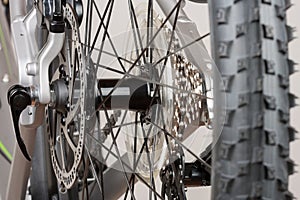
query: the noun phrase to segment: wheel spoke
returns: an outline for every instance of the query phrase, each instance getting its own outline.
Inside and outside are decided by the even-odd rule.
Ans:
[[[153,67],[157,66],[158,64],[164,60],[172,55],[174,55],[179,52],[190,46],[191,46],[207,37],[211,34],[209,33],[208,33],[204,35],[185,45],[181,47],[176,49],[172,52],[171,52],[165,56],[161,58],[157,61],[154,63]]]
[[[139,180],[145,185],[152,190],[154,194],[158,196],[159,198],[163,200],[162,196],[149,185],[139,174],[135,174],[136,178],[137,176]],[[93,136],[89,133],[87,133],[87,137],[88,136],[99,145],[107,151],[109,151],[109,148],[107,147],[99,141]],[[134,169],[133,169],[125,162],[121,160],[119,161],[129,170],[133,173],[134,173]],[[120,157],[113,152],[111,150],[111,155],[115,157],[116,159],[120,159]]]
[[[112,53],[102,49],[102,50],[99,48],[94,47],[93,51],[98,51],[103,53],[101,54],[105,54],[113,57],[122,61],[127,62],[127,63],[132,65],[133,63],[134,62],[130,61],[127,59],[123,57],[119,56],[114,53]],[[84,47],[88,47],[88,45],[84,43],[81,42],[80,44]],[[68,39],[70,40],[68,41],[72,41],[74,42],[75,40]],[[139,66],[141,65],[137,65],[135,66]]]
[[[129,183],[134,184],[135,182],[134,178],[135,174],[134,171],[136,170],[137,164],[139,161],[143,152],[143,150],[146,146],[147,144],[148,143],[144,142],[142,147],[136,160],[134,164],[133,170],[131,169],[129,170],[131,170],[133,174],[130,179]],[[119,157],[113,152],[111,150],[114,144],[111,145],[110,148],[108,148],[95,139],[93,135],[88,134],[92,139],[96,141],[96,143],[100,144],[100,145],[105,147],[102,147],[108,151],[108,155],[107,156],[110,154],[117,158]],[[146,186],[150,187],[150,189],[153,193],[153,190],[156,191],[155,188],[155,184],[153,179],[152,181],[153,186],[154,184],[154,188],[148,185]],[[152,131],[148,131],[147,136],[145,137],[149,137],[149,136],[151,132]],[[131,167],[127,165],[129,164],[124,163],[124,165],[128,168],[130,168]],[[125,196],[126,198],[129,188],[128,190],[129,186],[127,189],[127,193],[126,191]],[[143,179],[139,176],[138,177],[139,179]],[[145,185],[145,181],[143,180],[142,181]],[[157,193],[154,192],[156,196],[157,196]],[[106,156],[105,161],[107,158]],[[159,197],[161,198],[160,195]],[[119,129],[118,131],[120,131]],[[114,138],[116,138],[115,136]],[[131,187],[132,189],[132,186]]]
[[[177,53],[187,48],[204,39],[209,36],[210,36],[210,33],[206,33],[206,34],[185,45],[181,47],[174,50],[175,51],[170,51],[169,54],[166,55],[161,58],[154,63],[152,67],[154,68],[155,67],[160,63],[169,57],[176,54]],[[114,55],[114,57],[115,57],[126,62],[131,64],[135,66],[139,66],[136,64],[138,63],[132,62],[124,58]],[[109,67],[103,66],[105,65],[99,65],[102,66],[102,67],[110,70],[121,74],[119,70],[113,69]],[[122,74],[128,76],[129,78],[131,70],[129,72],[129,69],[126,73],[122,72]],[[113,56],[112,53],[106,52],[108,51],[103,51],[103,53]],[[82,45],[88,47],[88,45],[82,43]],[[100,50],[95,48],[94,50]],[[124,77],[122,78],[127,78],[125,77]]]
[[[128,0],[130,16],[130,20],[131,20],[133,34],[136,47],[136,51],[137,57],[139,54],[139,49],[143,49],[143,45],[141,37],[140,31],[136,14],[134,10],[134,6],[133,5],[132,0]],[[144,54],[143,57],[144,63],[146,63],[146,59]],[[139,41],[140,48],[138,47],[137,40]],[[136,31],[136,35],[135,33]]]
[[[150,42],[150,38],[154,37],[153,36],[153,0],[149,0],[148,3],[147,21],[147,40],[148,44]],[[149,63],[152,63],[153,57],[153,49],[152,44],[151,44],[148,49],[146,53],[146,54],[149,59]]]
[[[99,10],[95,2],[94,2],[97,13],[99,17],[104,28],[104,35],[103,33],[101,44],[96,63],[99,64],[101,59],[105,42],[106,37],[107,37],[112,48],[116,57],[118,58],[119,57],[116,49],[114,45],[108,32],[108,28],[111,20],[111,16],[114,4],[114,0],[111,1],[111,6],[109,11],[108,18],[106,24],[104,24],[104,17],[101,17],[100,11]],[[119,58],[118,61],[120,65],[124,72],[125,71],[126,71],[123,64]]]
[[[166,55],[169,55],[172,46],[173,40],[175,33],[178,17],[180,9],[180,6],[179,6],[176,11],[174,22],[172,28],[170,40],[168,45],[168,49],[167,50]],[[164,72],[166,67],[169,56],[168,57],[165,57],[163,65],[160,73],[158,82],[161,82],[163,75]],[[157,83],[154,92],[153,99],[152,97],[150,105],[152,105],[153,102],[155,98],[154,98],[157,94],[159,87],[157,86],[159,86]],[[157,62],[157,65],[155,62],[154,66],[151,67],[154,68],[161,62]],[[178,1],[180,2],[183,0]],[[161,61],[163,61],[162,59]],[[152,64],[152,61],[151,62]]]
[[[91,158],[91,156],[89,152],[89,150],[86,145],[86,143],[84,146],[87,153],[87,154],[90,164],[92,171],[92,173],[94,177],[95,178],[101,193],[102,194],[103,194],[102,185],[101,183],[100,185],[100,181],[97,174],[93,164],[93,162]]]
[[[88,167],[89,163],[89,159],[84,159],[84,157],[82,158],[83,162],[83,167],[84,171],[83,180],[83,188],[86,188],[82,190],[82,199],[84,199],[85,193],[86,191],[86,194],[87,198],[85,199],[89,199],[88,184],[88,180],[87,182],[89,169]]]
[[[134,152],[133,165],[135,170],[136,164],[137,166],[136,160],[137,144],[137,132],[138,126],[137,128],[138,122],[137,124],[138,118],[138,112],[136,112],[135,117],[135,128],[134,143]],[[131,189],[133,194],[134,194],[135,184],[135,173],[133,173],[132,176],[131,185],[132,183]],[[129,189],[128,187],[127,190]]]
[[[203,159],[198,156],[182,143],[181,141],[171,134],[166,130],[155,123],[151,122],[152,121],[147,121],[152,124],[156,127],[160,129],[168,136],[173,139],[183,148],[187,151],[200,162],[204,164],[209,171],[211,170],[211,166],[204,161]]]
[[[85,44],[88,44],[84,47],[86,47],[85,50],[86,55],[88,55],[89,50],[90,46],[91,36],[92,18],[93,14],[92,13],[93,7],[92,9],[92,4],[91,0],[88,0],[87,3],[87,12],[86,23],[85,21],[86,26],[85,30],[86,30],[85,40]]]
[[[126,123],[122,123],[122,125],[120,122],[120,125],[115,125],[111,127],[113,128],[118,128],[126,126],[134,125],[136,122],[130,122]],[[138,121],[137,121],[138,123],[140,122]],[[104,127],[103,130],[105,130]]]
[[[103,22],[103,26],[105,30],[105,32],[103,38],[102,45],[101,43],[100,54],[102,51],[102,49],[104,45],[104,42],[106,35],[112,48],[116,57],[119,58],[119,56],[116,49],[108,32],[108,28]],[[102,22],[104,21],[98,8],[95,2],[93,0],[94,6],[95,4],[96,11],[98,15],[98,16]],[[121,67],[124,72],[126,71],[124,66],[120,59],[118,59],[118,63],[119,63]],[[99,65],[100,60],[99,55],[98,58],[97,62]],[[110,19],[109,21],[106,23],[109,23]],[[112,0],[113,2],[115,1],[113,0]],[[111,8],[112,10],[112,7]]]
[[[136,160],[136,156],[134,153],[134,159],[133,172],[135,172],[138,162],[139,162],[143,152],[144,152],[144,148],[148,148],[147,139],[150,135],[151,134],[152,124],[148,131],[146,136],[144,128],[142,126],[143,136],[145,139],[138,155],[137,159]],[[154,191],[156,191],[155,183],[154,180],[153,175],[152,173],[151,182],[151,187],[148,189],[152,192],[149,193],[152,193],[154,189]],[[132,174],[130,180],[131,184],[135,184],[135,173]],[[127,197],[129,188],[127,188],[124,199]],[[154,198],[157,199],[157,194],[155,193]],[[136,136],[135,138],[135,145],[136,143]],[[149,154],[149,149],[148,152],[147,157]],[[150,170],[152,172],[153,172],[151,168]],[[139,123],[140,125],[141,123],[141,122]],[[149,156],[148,160],[149,162]],[[136,123],[136,124],[137,125],[138,123]],[[136,120],[137,121],[137,117]],[[134,152],[136,152],[135,150]],[[151,163],[150,164],[151,166]]]
[[[99,25],[95,36],[90,50],[89,51],[89,55],[90,55],[92,51],[93,51],[97,40],[100,33],[101,29],[102,28],[104,24],[104,20],[107,14],[109,7],[111,7],[110,12],[109,10],[109,15],[111,15],[112,9],[113,5],[112,7],[113,2],[114,1],[110,0],[107,4],[105,8],[105,10],[103,16],[103,20],[100,21],[100,25]],[[95,5],[95,4],[94,0],[92,0],[94,5]]]
[[[105,158],[104,157],[104,162],[106,162],[111,151],[114,145],[112,144],[110,147],[108,152]],[[125,121],[127,114],[128,111],[126,110],[124,114],[120,124],[123,124],[124,120]],[[115,138],[116,137],[115,139],[117,139],[118,135],[119,136],[122,126],[119,126],[118,130],[117,130],[116,134]]]
[[[174,7],[171,11],[170,13],[163,22],[150,41],[142,51],[141,53],[135,61],[128,70],[127,73],[129,74],[137,64],[143,55],[147,50],[147,49],[152,43],[157,36],[163,28],[165,24],[166,24],[168,20],[172,15],[176,9],[180,4],[180,0]],[[120,80],[108,94],[106,97],[98,107],[96,110],[100,109],[103,105],[110,97],[112,94],[116,89],[116,88],[120,86],[126,77],[127,76],[123,76]]]
[[[150,157],[150,153],[149,149],[148,142],[149,137],[148,137],[150,130],[148,132],[147,137],[145,131],[143,126],[142,125],[142,130],[144,139],[144,143],[146,148],[147,157],[149,165],[151,185],[151,188],[152,186],[154,190],[156,190],[153,174],[152,163],[153,165],[152,159]],[[150,198],[148,199],[152,199],[152,191],[153,190],[149,189],[149,196]],[[154,136],[154,140],[155,138],[157,136]],[[155,142],[154,143],[155,145]],[[156,195],[155,196],[156,198]]]
[[[119,151],[118,145],[117,144],[116,139],[114,135],[110,119],[109,118],[108,112],[104,104],[104,110],[105,116],[109,126],[110,132],[110,134],[112,138],[114,147],[115,147],[116,152],[118,156],[119,157],[117,157],[121,165],[123,172],[124,177],[126,181],[127,187],[130,187],[130,185],[126,171],[123,163],[121,159],[121,155]],[[103,96],[101,90],[98,92],[100,92],[100,96],[101,100],[103,100]],[[131,197],[135,200],[135,197],[131,190],[130,192],[131,193]]]

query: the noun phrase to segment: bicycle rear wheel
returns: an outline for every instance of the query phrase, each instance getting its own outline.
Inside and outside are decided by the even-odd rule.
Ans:
[[[210,157],[206,154],[208,161],[199,157],[211,141],[203,142],[203,148],[197,146],[194,151],[188,146],[191,142],[183,143],[188,136],[200,134],[199,126],[210,125],[210,111],[207,105],[207,95],[207,85],[212,77],[205,77],[198,63],[191,62],[186,51],[191,46],[199,50],[199,57],[202,63],[212,66],[211,60],[202,44],[200,35],[187,36],[176,31],[180,16],[185,17],[182,9],[183,1],[176,2],[165,10],[160,10],[153,0],[145,1],[144,9],[134,5],[135,1],[126,2],[104,1],[100,2],[88,1],[86,13],[83,17],[83,25],[79,34],[75,8],[65,6],[67,35],[64,48],[59,56],[60,61],[51,80],[53,90],[57,98],[56,105],[49,105],[47,115],[51,158],[61,194],[72,189],[81,198],[94,198],[111,199],[132,197],[138,198],[137,188],[146,192],[149,199],[186,199],[185,189],[187,185],[209,185]],[[119,24],[120,13],[115,11],[127,7],[126,24]],[[192,172],[200,172],[194,177],[186,174],[185,166]],[[120,180],[114,182],[108,179],[114,179],[119,176]],[[119,185],[115,188],[108,184]],[[193,23],[185,18],[194,28]],[[186,163],[187,160],[194,163]],[[138,180],[141,184],[136,184]]]

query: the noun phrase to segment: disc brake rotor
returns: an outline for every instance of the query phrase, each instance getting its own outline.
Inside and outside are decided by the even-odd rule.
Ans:
[[[77,177],[78,168],[83,154],[84,142],[84,137],[86,125],[86,88],[87,84],[85,63],[83,57],[83,50],[80,41],[77,18],[73,9],[69,4],[66,4],[65,10],[65,17],[66,25],[65,29],[66,35],[65,43],[60,55],[58,57],[58,67],[52,72],[51,86],[52,102],[46,110],[47,121],[46,120],[49,137],[51,160],[54,171],[62,192],[63,192],[72,187]]]

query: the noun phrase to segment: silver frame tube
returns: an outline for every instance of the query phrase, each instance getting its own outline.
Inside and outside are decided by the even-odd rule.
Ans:
[[[13,21],[16,17],[21,16],[25,16],[26,12],[26,0],[10,0],[10,13],[11,21]]]

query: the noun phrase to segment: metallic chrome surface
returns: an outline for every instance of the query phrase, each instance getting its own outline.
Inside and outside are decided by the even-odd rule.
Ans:
[[[16,144],[15,144],[13,157],[13,161],[11,167],[6,197],[6,200],[24,199],[27,188],[28,179],[30,174],[30,171],[31,163],[26,160],[24,156],[20,150],[18,145]],[[35,140],[36,128],[26,128],[22,125],[21,128],[22,137],[25,143],[28,148],[29,154],[33,155],[32,154],[34,149]]]
[[[50,64],[60,51],[62,47],[64,39],[64,33],[58,34],[50,33],[47,42],[40,52],[38,48],[36,35],[37,27],[40,21],[41,15],[36,7],[33,7],[26,16],[24,11],[13,6],[10,8],[15,11],[11,15],[11,27],[18,65],[19,79],[19,83],[24,86],[28,86],[34,88],[34,96],[40,104],[46,104],[50,102],[50,91],[48,77],[48,71]],[[28,126],[34,124],[36,119],[42,119],[43,114],[36,117],[36,109],[40,109],[33,107],[38,105],[35,105],[27,107],[25,111],[21,115],[20,120],[20,124]],[[20,6],[24,5],[24,10],[26,6],[21,3]]]
[[[35,78],[34,85],[35,83],[38,87],[38,101],[43,104],[47,104],[50,103],[50,85],[48,80],[49,74],[49,67],[51,63],[61,50],[64,43],[65,35],[65,33],[53,33],[49,32],[48,39],[42,50],[41,50],[36,59],[37,69],[38,73]]]
[[[212,69],[216,67],[213,61],[210,57],[202,41],[200,41],[184,49],[187,59],[203,73],[205,77],[205,81],[207,93],[207,97],[211,99],[213,98],[213,82],[212,77],[213,73]],[[182,47],[197,39],[201,37],[194,22],[190,20],[183,10],[181,10],[178,20],[176,29],[179,34],[178,34]],[[165,14],[169,13],[172,8],[176,5],[177,1],[175,0],[166,1],[164,0],[157,0],[157,2]],[[212,100],[208,100],[209,118],[212,119],[213,117],[213,104]],[[170,17],[170,22],[173,23],[174,19]]]
[[[19,77],[19,82],[24,86],[29,86],[33,84],[33,76],[30,76],[27,74],[26,67],[27,64],[33,62],[38,52],[38,48],[36,38],[36,30],[38,21],[37,16],[37,9],[32,9],[26,16],[20,15],[16,16],[12,18],[11,27],[12,34],[15,48],[18,67]]]
[[[14,21],[16,17],[24,16],[26,13],[26,1],[24,0],[11,0],[9,1],[10,7],[9,5],[10,9],[10,12],[11,20]]]

